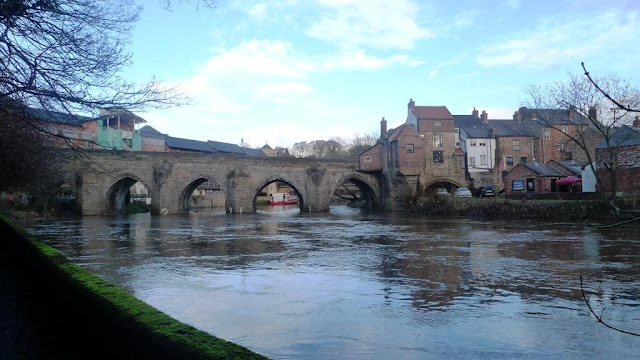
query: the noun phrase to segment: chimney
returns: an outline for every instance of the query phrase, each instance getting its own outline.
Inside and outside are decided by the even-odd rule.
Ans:
[[[572,104],[568,109],[568,120],[570,120],[574,118],[575,110],[575,108]]]
[[[597,111],[595,106],[590,106],[588,112],[588,116],[590,120],[597,121]]]
[[[478,113],[478,109],[477,111],[475,107],[474,106],[472,113],[472,115],[476,118],[478,118],[479,117]]]
[[[408,104],[408,109],[410,110],[414,110],[415,112],[415,103],[413,99],[411,97],[410,100]]]
[[[640,128],[640,116],[635,116],[635,118],[632,125],[634,127],[636,127]]]
[[[495,138],[497,136],[498,130],[498,129],[494,127],[494,128],[491,129],[491,138]]]
[[[514,120],[521,122],[523,117],[524,110],[526,110],[526,107],[520,107],[519,110],[514,113]]]
[[[485,124],[487,124],[488,119],[488,115],[485,110],[483,110],[481,116],[482,122]]]
[[[380,138],[384,138],[384,137],[387,133],[387,122],[384,117],[383,117],[381,121],[380,122]]]

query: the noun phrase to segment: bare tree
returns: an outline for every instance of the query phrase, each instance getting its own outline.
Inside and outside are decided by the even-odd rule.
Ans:
[[[530,85],[525,91],[531,100],[526,105],[539,109],[552,110],[540,112],[538,120],[544,127],[561,133],[569,139],[588,163],[596,177],[598,191],[606,197],[612,206],[618,187],[617,177],[621,164],[616,145],[621,142],[619,128],[632,122],[633,116],[631,109],[640,106],[640,91],[629,82],[614,75],[610,75],[594,78],[571,74],[567,80],[542,86]],[[604,144],[603,150],[608,159],[596,159],[595,149],[598,144]],[[629,104],[620,108],[619,103]]]
[[[97,0],[12,0],[0,2],[0,113],[3,123],[5,140],[16,139],[11,147],[3,146],[0,150],[0,161],[4,164],[29,164],[21,170],[32,169],[51,161],[53,154],[43,149],[52,143],[34,133],[64,140],[73,149],[74,143],[61,132],[54,132],[42,125],[26,110],[33,108],[73,115],[83,114],[96,116],[99,108],[114,107],[135,111],[149,106],[162,107],[180,104],[186,101],[175,89],[162,87],[154,78],[143,84],[135,84],[120,77],[121,70],[130,64],[131,54],[125,50],[132,29],[138,18],[141,8],[130,0],[101,1]],[[28,175],[15,166],[10,169],[19,173],[23,182],[41,181],[42,177]],[[13,152],[18,146],[30,146],[29,150]],[[5,179],[0,187],[5,187],[10,184]],[[38,143],[41,150],[36,152]]]

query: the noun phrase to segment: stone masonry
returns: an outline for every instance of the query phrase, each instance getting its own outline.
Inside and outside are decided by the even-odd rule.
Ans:
[[[289,158],[255,158],[229,155],[170,153],[97,151],[89,154],[89,161],[69,164],[67,183],[72,185],[83,215],[99,215],[117,212],[124,207],[124,200],[130,186],[137,182],[142,183],[148,190],[151,197],[151,211],[155,214],[171,214],[184,212],[187,208],[189,196],[197,186],[206,181],[213,181],[220,185],[226,195],[225,208],[229,213],[254,212],[256,195],[266,185],[274,181],[283,181],[289,184],[298,192],[300,209],[304,211],[328,211],[333,191],[348,179],[356,184],[372,203],[379,204],[379,184],[376,176],[357,171],[357,164],[352,162]]]

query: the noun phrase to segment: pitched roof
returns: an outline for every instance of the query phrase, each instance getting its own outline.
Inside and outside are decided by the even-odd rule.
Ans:
[[[453,115],[449,111],[446,106],[415,106],[415,109],[412,110],[415,115],[418,119],[453,119]]]
[[[585,162],[576,162],[573,160],[553,160],[553,159],[548,162],[554,162],[558,164],[576,174],[580,174],[583,167],[589,163]]]
[[[260,149],[244,148],[234,144],[208,140],[208,144],[218,152],[250,156],[253,157],[264,157],[265,155]]]
[[[210,146],[207,142],[173,137],[167,135],[165,138],[166,145],[170,147],[170,148],[187,150],[192,151],[197,151],[209,153],[214,153],[215,149]]]
[[[623,125],[611,136],[610,141],[610,147],[620,147],[629,146],[640,145],[640,128],[631,126]],[[600,149],[604,149],[608,147],[606,141],[602,141],[596,148]]]
[[[569,115],[570,113],[568,109],[531,109],[524,107],[519,109],[521,115],[523,120],[532,120],[536,121],[542,125],[579,124],[584,124],[588,123],[588,118],[584,116],[576,110],[573,111],[571,118]]]
[[[464,132],[468,138],[491,138],[491,129],[487,125],[483,123],[481,119],[473,115],[453,115],[455,126],[459,128],[461,132]]]
[[[266,149],[264,150],[269,149],[273,149],[267,144],[266,144],[260,149]]]
[[[488,120],[488,128],[496,128],[497,132],[497,136],[510,137],[533,137],[537,136],[536,130],[531,126],[525,123],[513,120]]]
[[[415,129],[411,124],[405,123],[396,128],[395,129],[391,135],[389,135],[388,140],[390,142],[397,140],[400,136],[402,134],[406,131],[410,131],[413,130],[414,135],[418,135],[418,134]]]
[[[565,175],[552,167],[546,164],[540,164],[536,162],[530,163],[519,163],[533,171],[540,176],[549,177],[564,177]]]
[[[166,134],[163,134],[158,131],[154,128],[148,125],[146,125],[139,129],[139,131],[140,135],[145,137],[164,138]]]
[[[96,120],[95,118],[70,114],[61,112],[45,110],[43,109],[29,108],[29,113],[33,116],[42,121],[53,123],[63,124],[77,126],[82,126],[83,123],[90,121]]]

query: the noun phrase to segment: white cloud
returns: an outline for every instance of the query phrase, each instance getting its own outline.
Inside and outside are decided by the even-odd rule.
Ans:
[[[417,7],[408,1],[400,0],[391,2],[384,0],[369,0],[365,1],[349,0],[345,1],[333,0],[319,0],[315,2],[324,9],[319,19],[308,28],[307,35],[341,47],[349,49],[364,47],[379,49],[412,49],[416,41],[428,38],[432,36],[431,32],[416,22]]]
[[[365,51],[359,50],[361,51],[343,52],[336,55],[332,55],[328,56],[321,66],[321,69],[329,71],[338,70],[377,70],[392,65],[396,64],[414,67],[423,64],[421,60],[414,59],[406,55],[401,54],[383,58],[367,55]]]
[[[438,70],[433,70],[429,73],[429,77],[433,78],[434,77],[438,75]]]
[[[537,69],[548,69],[570,61],[578,64],[583,60],[594,54],[609,53],[613,62],[616,56],[626,57],[639,55],[640,48],[638,44],[637,35],[640,31],[640,21],[637,11],[625,12],[613,10],[606,12],[584,14],[571,17],[556,17],[539,22],[532,31],[517,35],[513,38],[492,46],[479,55],[476,60],[481,65],[486,67],[505,66],[514,66]]]
[[[288,81],[289,82],[280,82],[271,84],[258,89],[258,95],[264,97],[270,101],[282,104],[289,102],[312,92],[312,88],[308,85],[304,83]]]

